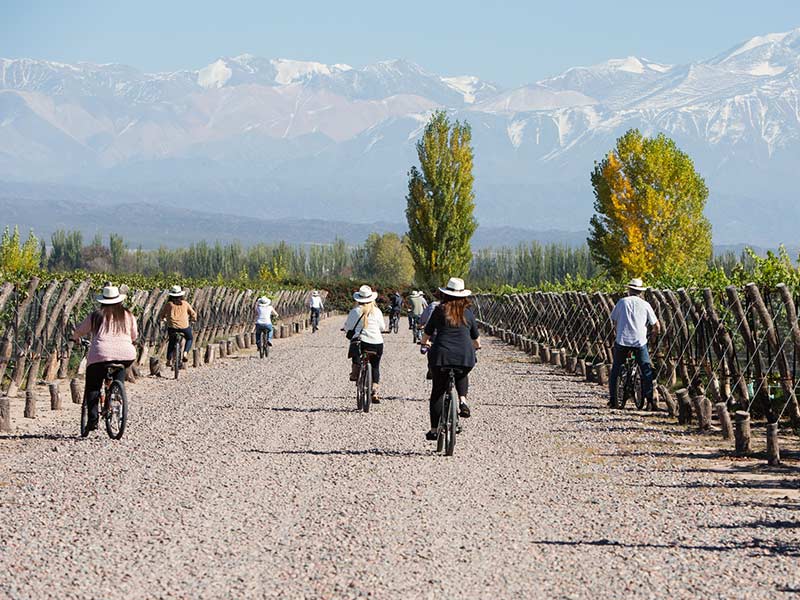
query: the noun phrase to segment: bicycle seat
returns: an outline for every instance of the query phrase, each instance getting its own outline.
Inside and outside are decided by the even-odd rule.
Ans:
[[[107,371],[111,373],[115,373],[126,368],[125,365],[118,363],[114,363],[107,365]]]
[[[369,350],[365,350],[361,353],[365,356],[368,357],[372,357],[377,355],[377,352]]]

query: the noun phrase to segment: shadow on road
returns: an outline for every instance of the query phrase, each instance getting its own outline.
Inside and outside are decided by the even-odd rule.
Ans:
[[[639,549],[643,548],[658,549],[672,549],[695,550],[710,552],[722,552],[737,551],[742,549],[751,550],[761,550],[773,555],[800,556],[800,544],[780,542],[755,538],[749,541],[736,541],[728,545],[698,545],[674,543],[628,543],[606,539],[592,540],[542,540],[529,542],[536,545],[571,546],[600,546]]]
[[[264,407],[264,410],[279,412],[311,413],[344,413],[355,412],[357,408],[316,407]]]
[[[371,449],[356,450],[344,449],[322,450],[278,450],[272,451],[253,449],[246,452],[259,454],[278,455],[300,455],[323,456],[359,456],[368,455],[401,457],[412,456],[430,456],[430,453],[425,452],[401,450],[392,450],[373,448]]]
[[[75,433],[76,434],[29,434],[7,435],[0,435],[0,440],[21,440],[32,439],[45,440],[68,441],[76,442],[82,440],[79,434]]]

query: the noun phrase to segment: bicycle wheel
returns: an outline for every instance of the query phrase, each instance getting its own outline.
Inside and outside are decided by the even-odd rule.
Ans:
[[[368,362],[365,368],[364,386],[363,395],[364,402],[363,403],[363,411],[368,414],[372,401],[372,365]]]
[[[174,379],[178,379],[181,365],[182,357],[182,345],[179,340],[175,345],[174,353],[173,358],[173,363]]]
[[[357,410],[363,410],[364,402],[363,389],[364,391],[363,381],[365,378],[365,370],[362,363],[360,370],[356,386],[357,398]]]
[[[626,380],[628,371],[626,366],[623,363],[616,381],[615,390],[615,394],[616,400],[615,405],[611,408],[616,408],[623,409],[627,400],[626,396],[627,390]]]
[[[629,390],[629,394],[633,397],[635,405],[638,410],[643,410],[645,405],[645,399],[642,392],[641,379],[641,373],[637,364],[632,368],[632,372],[630,378],[630,384],[633,389]]]
[[[446,423],[446,433],[445,456],[453,456],[456,437],[456,431],[458,420],[458,403],[455,398],[453,392],[449,391],[447,396],[448,400]]]
[[[81,437],[87,437],[89,434],[88,424],[89,416],[89,408],[85,396],[82,402],[81,414],[80,433]]]
[[[395,319],[393,325],[393,332],[394,334],[398,334],[399,330],[399,316],[396,318]]]
[[[124,432],[126,426],[128,405],[125,390],[122,383],[115,380],[110,385],[107,392],[105,418],[107,432],[110,438],[117,440],[121,438]]]

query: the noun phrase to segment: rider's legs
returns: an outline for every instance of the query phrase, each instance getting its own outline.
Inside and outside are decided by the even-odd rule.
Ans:
[[[175,349],[177,342],[178,337],[177,332],[182,331],[175,328],[167,328],[168,334],[168,343],[166,359],[168,364],[170,364],[173,358]]]
[[[133,363],[132,359],[127,361],[109,361],[94,363],[87,366],[85,377],[85,383],[84,396],[89,408],[89,418],[88,423],[91,429],[96,428],[99,417],[99,401],[100,393],[108,368],[109,364],[122,364],[127,368]],[[122,369],[114,374],[114,379],[123,383],[125,379],[125,369]]]
[[[191,327],[188,327],[182,330],[181,330],[185,338],[184,355],[191,351],[193,344],[193,331]]]
[[[266,325],[265,326],[267,334],[267,342],[270,346],[273,338],[274,328],[272,324],[271,323]]]
[[[642,395],[648,405],[652,404],[654,396],[653,383],[653,372],[651,360],[650,360],[648,347],[646,345],[636,350],[635,356],[640,369],[641,377]]]

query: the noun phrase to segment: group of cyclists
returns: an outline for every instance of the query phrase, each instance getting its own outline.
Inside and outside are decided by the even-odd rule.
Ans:
[[[469,374],[476,364],[476,352],[481,346],[477,324],[463,279],[452,276],[445,286],[437,288],[435,301],[428,303],[422,291],[413,290],[405,303],[399,292],[394,292],[389,299],[389,316],[398,318],[403,308],[408,308],[409,328],[421,328],[420,352],[427,355],[428,377],[432,382],[429,404],[430,426],[425,439],[435,440],[450,371],[454,370],[460,417],[470,417],[471,411],[468,402]],[[99,307],[74,328],[73,338],[77,341],[84,337],[91,337],[87,353],[85,400],[89,407],[88,430],[97,429],[101,387],[109,365],[118,364],[128,368],[136,358],[137,322],[131,312],[123,305],[126,295],[109,282],[96,299]],[[611,314],[617,332],[610,381],[610,406],[615,406],[616,381],[624,358],[632,351],[640,369],[643,397],[653,405],[653,373],[647,345],[648,327],[658,334],[660,325],[651,306],[641,295],[646,288],[640,278],[628,283],[628,294],[619,300]],[[376,303],[379,294],[368,285],[362,285],[353,295],[356,304],[347,316],[344,327],[349,340],[348,357],[351,361],[350,381],[358,381],[361,352],[368,352],[372,369],[373,403],[380,403],[380,365],[384,350],[383,334],[389,331],[383,313]],[[197,319],[197,314],[180,286],[175,285],[167,292],[169,297],[157,317],[166,325],[168,336],[167,365],[173,364],[179,334],[185,338],[184,360],[191,349],[193,341],[191,322]],[[272,319],[279,316],[268,297],[262,296],[256,302],[254,311],[257,346],[272,345],[273,328]],[[314,290],[308,299],[311,321],[317,321],[324,306],[320,293]],[[125,370],[121,369],[113,376],[124,382]]]

